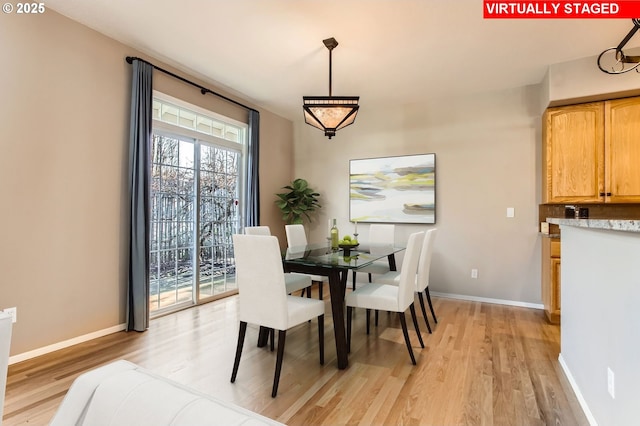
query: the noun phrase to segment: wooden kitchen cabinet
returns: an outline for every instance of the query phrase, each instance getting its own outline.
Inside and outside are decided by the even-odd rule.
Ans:
[[[600,102],[552,108],[547,109],[544,115],[543,126],[543,182],[545,203],[602,202],[601,194],[604,189],[604,104]]]
[[[561,269],[560,246],[560,239],[544,237],[542,244],[542,296],[545,314],[549,322],[555,324],[560,324],[561,292]]]
[[[640,170],[634,166],[640,156],[640,97],[549,108],[545,112],[543,120],[543,198],[545,203],[565,203],[640,202]]]
[[[605,178],[607,197],[607,202],[640,202],[640,169],[638,165],[640,158],[640,97],[629,98],[609,101],[605,102]]]

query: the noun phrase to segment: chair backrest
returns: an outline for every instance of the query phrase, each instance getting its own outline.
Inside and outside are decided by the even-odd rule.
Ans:
[[[245,227],[245,234],[248,235],[258,235],[267,236],[271,235],[270,228],[267,226],[248,226],[250,227]]]
[[[413,233],[409,236],[400,274],[398,286],[398,305],[399,311],[404,311],[409,307],[414,300],[415,283],[421,248],[424,240],[424,231]]]
[[[369,244],[388,244],[393,245],[395,242],[395,225],[391,224],[371,224],[369,230]]]
[[[304,246],[307,245],[307,239],[305,229],[302,224],[292,224],[288,225],[285,225],[285,229],[287,238],[288,247]]]
[[[422,246],[416,279],[416,292],[423,292],[429,284],[430,267],[433,250],[433,246],[436,235],[436,229],[432,229],[426,232]]]
[[[246,322],[280,330],[287,330],[288,308],[285,282],[282,259],[277,237],[273,236],[247,235],[233,234],[236,271],[236,278],[239,294],[239,319]]]

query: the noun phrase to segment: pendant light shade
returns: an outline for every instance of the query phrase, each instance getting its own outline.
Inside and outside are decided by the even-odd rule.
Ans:
[[[306,123],[324,131],[326,136],[330,139],[335,135],[337,131],[353,123],[355,120],[359,107],[358,102],[360,96],[332,96],[332,51],[338,44],[334,37],[322,41],[329,50],[329,96],[303,96],[303,106],[305,121]]]

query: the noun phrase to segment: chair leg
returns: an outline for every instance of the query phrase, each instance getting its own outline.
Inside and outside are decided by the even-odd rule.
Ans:
[[[308,288],[304,288],[301,290],[300,297],[304,297],[305,293],[307,289]]]
[[[370,313],[371,309],[366,309],[366,334],[369,335],[370,331]]]
[[[323,300],[323,288],[324,284],[321,280],[319,283],[318,281],[319,291],[319,300]]]
[[[319,342],[319,346],[320,364],[324,366],[324,315],[320,315],[318,318],[318,324]]]
[[[422,348],[424,348],[425,347],[423,341],[419,327],[415,310],[415,309],[413,302],[410,306],[410,310],[415,329],[418,336],[418,338]]]
[[[350,353],[351,339],[352,316],[353,307],[349,306],[347,306],[347,345],[348,353]]]
[[[429,288],[430,287],[426,287],[425,290],[425,295],[426,293],[428,303],[434,320],[436,324],[438,323],[433,307],[430,295]]]
[[[368,275],[368,282],[371,283],[372,281],[372,275],[370,272]]]
[[[421,292],[418,292],[419,300],[421,308],[425,321],[427,328],[429,333],[432,334],[432,332],[428,319],[425,307],[424,302],[423,296]]]
[[[376,328],[378,326],[379,312],[378,310],[375,310],[375,324]]]
[[[243,347],[247,326],[247,322],[240,321],[240,324],[238,338],[236,353],[231,379],[231,383],[235,382],[239,365]]]
[[[271,328],[269,332],[271,343],[270,348],[272,352],[274,351],[275,337],[275,332],[273,328]]]
[[[286,330],[279,330],[278,345],[277,357],[276,364],[273,387],[272,393],[272,397],[275,398],[277,394],[282,365],[284,353],[284,349],[286,336]]]
[[[413,365],[416,365],[416,363],[408,333],[404,312],[399,312],[399,315],[402,327],[406,345],[408,349],[410,356]]]

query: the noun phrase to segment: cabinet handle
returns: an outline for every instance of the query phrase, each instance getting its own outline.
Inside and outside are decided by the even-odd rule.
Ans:
[[[613,195],[611,194],[613,193],[609,192],[605,195],[609,197]]]
[[[605,195],[605,193],[604,192],[600,192],[599,196],[602,197],[606,196]]]

